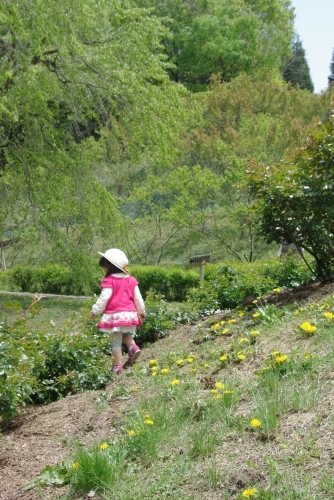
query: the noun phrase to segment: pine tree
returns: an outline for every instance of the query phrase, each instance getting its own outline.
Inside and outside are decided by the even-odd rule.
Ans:
[[[314,86],[310,75],[310,71],[309,66],[307,62],[304,49],[301,41],[298,35],[295,35],[292,50],[293,55],[286,65],[283,71],[283,77],[285,81],[290,82],[294,86],[298,86],[304,90],[314,91]]]
[[[329,67],[330,71],[330,75],[328,77],[329,83],[330,83],[334,82],[334,49],[333,49],[331,62]]]

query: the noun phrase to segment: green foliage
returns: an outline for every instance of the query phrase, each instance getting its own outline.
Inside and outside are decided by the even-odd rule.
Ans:
[[[206,265],[205,283],[200,287],[192,289],[188,294],[188,301],[194,305],[201,315],[208,315],[219,309],[234,308],[240,305],[248,297],[256,297],[267,294],[272,292],[275,287],[294,287],[310,279],[312,275],[307,266],[299,259],[295,257],[287,258],[255,263],[247,263],[239,264],[235,263],[222,266],[220,265]]]
[[[276,261],[270,261],[270,263],[262,262],[263,269],[262,270],[264,276],[271,278],[277,287],[296,287],[311,280],[313,276],[311,269],[306,265],[300,257],[293,254],[289,256],[289,254]],[[313,261],[310,265],[313,266]]]
[[[172,330],[174,323],[172,317],[173,317],[168,307],[166,302],[162,296],[156,295],[151,292],[148,292],[146,298],[145,307],[146,305],[146,317],[143,325],[137,328],[136,333],[136,338],[139,344],[141,345],[147,342],[149,343],[165,336]]]
[[[102,278],[99,276],[98,269],[94,270],[92,262],[91,267],[80,272],[77,272],[73,269],[56,264],[51,264],[44,267],[39,267],[35,268],[31,266],[15,266],[11,271],[14,282],[23,292],[42,293],[73,295],[91,295],[95,293],[99,293],[99,280]]]
[[[45,267],[19,266],[15,266],[10,272],[15,285],[20,288],[22,292],[43,293],[73,295],[88,295],[98,294],[100,290],[99,286],[102,276],[98,267],[91,262],[90,267],[75,273],[69,268],[55,264],[51,264]],[[184,300],[188,290],[199,283],[199,277],[197,272],[176,267],[166,268],[155,266],[143,266],[135,265],[131,267],[131,272],[140,283],[140,288],[144,298],[150,290],[157,294],[163,295],[167,301],[176,301],[181,302]]]
[[[40,259],[58,262],[73,262],[90,251],[99,234],[104,234],[107,221],[112,224],[113,235],[120,234],[122,218],[113,197],[106,188],[111,182],[105,182],[116,170],[121,172],[128,186],[133,183],[142,164],[167,165],[175,154],[174,140],[178,135],[184,116],[182,98],[186,91],[169,80],[166,70],[168,66],[161,42],[167,31],[160,20],[148,16],[146,11],[138,8],[130,2],[99,0],[44,2],[40,0],[20,0],[13,4],[10,0],[6,0],[0,4],[0,172],[0,192],[4,202],[0,212],[0,234],[6,233],[16,243],[14,256],[33,247],[35,261]],[[126,175],[130,162],[132,169]]]
[[[185,270],[181,268],[174,267],[170,268],[166,268],[155,266],[145,266],[133,265],[131,268],[131,272],[136,278],[138,280],[140,289],[145,298],[150,291],[162,296],[168,301],[173,301],[182,302],[185,298],[188,290],[193,287],[199,284],[199,274],[191,270]]]
[[[223,183],[221,178],[210,170],[199,165],[178,167],[172,170],[166,170],[158,177],[154,171],[148,178],[146,183],[134,190],[130,198],[133,208],[130,213],[131,223],[131,230],[128,236],[128,243],[131,248],[131,252],[144,264],[152,262],[159,264],[166,250],[177,241],[184,240],[185,233],[191,234],[192,239],[200,239],[203,233],[203,229],[212,215],[212,209],[215,204],[219,205],[222,196],[221,191]]]
[[[292,150],[285,155],[284,161],[270,167],[254,164],[249,172],[249,186],[257,200],[256,208],[258,213],[260,229],[269,241],[284,241],[294,242],[300,247],[304,248],[315,260],[315,275],[323,280],[329,278],[333,275],[334,263],[334,238],[333,234],[334,220],[334,173],[333,169],[334,147],[334,121],[332,117],[328,122],[311,131],[307,141],[304,147]]]
[[[153,7],[152,14],[163,17],[170,28],[170,36],[165,39],[166,52],[170,61],[174,63],[176,67],[170,69],[170,74],[174,80],[184,83],[191,89],[196,91],[206,89],[210,78],[213,73],[221,73],[224,80],[230,80],[242,72],[252,73],[259,66],[279,69],[284,58],[290,53],[290,46],[293,35],[293,12],[289,3],[285,0],[271,0],[267,3],[244,0],[195,0],[191,2],[185,2],[178,0],[167,2],[148,0],[136,0],[139,5],[147,7]]]

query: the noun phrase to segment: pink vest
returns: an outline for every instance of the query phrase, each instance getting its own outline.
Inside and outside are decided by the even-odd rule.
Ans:
[[[102,280],[101,284],[101,288],[112,288],[112,295],[108,302],[104,311],[104,314],[109,314],[117,312],[136,312],[136,308],[134,302],[134,290],[138,283],[134,277],[130,276],[120,278],[110,275]]]

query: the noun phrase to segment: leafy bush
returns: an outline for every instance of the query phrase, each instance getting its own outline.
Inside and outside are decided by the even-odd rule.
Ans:
[[[275,285],[273,280],[258,272],[255,265],[247,265],[243,264],[242,266],[236,266],[226,265],[221,267],[213,272],[212,267],[208,275],[206,281],[200,289],[192,289],[188,295],[188,300],[196,304],[198,309],[202,315],[212,314],[215,311],[222,309],[236,308],[247,296],[259,296],[272,289]]]
[[[74,316],[72,327],[59,329],[53,326],[32,329],[28,327],[27,320],[20,320],[11,326],[7,326],[3,317],[0,332],[0,415],[4,418],[9,418],[28,402],[46,403],[67,395],[90,389],[100,389],[111,378],[109,337],[97,330],[95,325],[86,319],[87,314]]]
[[[141,345],[147,342],[152,342],[167,335],[174,325],[172,318],[172,315],[168,307],[167,303],[162,296],[154,295],[153,292],[148,292],[146,299],[146,318],[142,326],[138,327],[136,333],[136,339]]]
[[[312,279],[313,275],[311,271],[300,258],[300,257],[293,254],[288,254],[277,261],[273,261],[263,264],[263,275],[270,278],[275,282],[277,287],[295,287]]]
[[[219,309],[234,308],[241,304],[249,296],[260,296],[269,293],[276,287],[290,287],[297,286],[311,278],[312,273],[302,260],[295,256],[264,262],[254,263],[240,263],[227,264],[223,266],[215,265],[206,265],[206,271],[205,280],[202,286],[189,291],[187,300],[193,304],[201,315],[206,315],[211,314]]]

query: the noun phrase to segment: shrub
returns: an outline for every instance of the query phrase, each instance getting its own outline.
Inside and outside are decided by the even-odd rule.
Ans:
[[[146,342],[152,342],[167,335],[174,325],[172,318],[172,314],[168,308],[167,303],[162,296],[154,295],[153,292],[148,292],[146,299],[146,318],[142,326],[138,327],[136,333],[136,338],[139,344],[143,344]]]
[[[311,278],[312,273],[302,260],[295,256],[264,262],[252,263],[240,263],[226,264],[222,266],[217,264],[211,264],[206,266],[205,280],[201,287],[195,288],[189,291],[188,296],[188,301],[192,303],[198,310],[201,315],[211,314],[219,309],[234,308],[241,304],[248,297],[253,296],[257,297],[271,292],[276,287],[289,287],[297,286]]]
[[[300,257],[293,254],[288,254],[277,261],[273,261],[263,264],[263,275],[270,278],[275,282],[277,287],[295,287],[312,279],[313,275],[310,269],[305,264]]]
[[[59,329],[51,325],[32,329],[28,327],[27,319],[21,320],[8,327],[3,317],[0,332],[0,415],[5,419],[14,415],[23,406],[28,402],[43,403],[48,403],[66,395],[90,389],[101,389],[111,377],[110,369],[110,349],[108,336],[98,331],[88,318],[88,313],[75,317],[76,331],[64,328]]]

